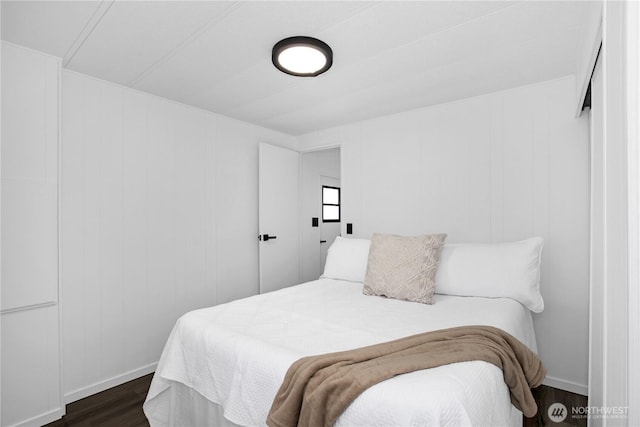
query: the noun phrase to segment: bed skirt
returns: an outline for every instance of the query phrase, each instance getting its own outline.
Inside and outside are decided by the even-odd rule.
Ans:
[[[195,390],[181,383],[172,381],[171,386],[160,394],[151,402],[145,404],[145,413],[152,427],[202,426],[223,427],[243,427],[230,421],[224,417],[223,408],[219,405],[208,400]],[[523,426],[523,414],[513,406],[511,415],[510,426],[519,427]]]
[[[208,400],[195,390],[177,382],[171,382],[171,386],[155,398],[154,401],[145,405],[145,413],[152,427],[161,426],[206,426],[229,427],[242,427],[224,418],[223,408],[219,405]]]

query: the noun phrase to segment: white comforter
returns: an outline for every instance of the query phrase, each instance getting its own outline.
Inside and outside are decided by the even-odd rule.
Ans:
[[[263,426],[271,404],[289,366],[300,357],[349,349],[387,341],[422,332],[463,325],[491,325],[507,331],[535,350],[536,346],[530,312],[514,300],[436,295],[434,305],[426,305],[362,295],[362,284],[324,279],[188,313],[178,320],[165,347],[144,406],[145,412],[153,424],[180,424],[171,413],[180,402],[158,398],[170,388],[184,385],[222,407],[224,418],[236,424],[247,426]],[[522,418],[510,402],[509,393],[499,368],[485,362],[476,361],[449,365],[399,376],[372,387],[359,396],[337,421],[337,426],[446,425],[454,426],[471,425],[485,426],[510,425]]]

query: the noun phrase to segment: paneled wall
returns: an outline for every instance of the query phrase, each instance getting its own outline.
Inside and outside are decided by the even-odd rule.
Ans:
[[[60,61],[56,58],[2,42],[2,188],[1,193],[2,219],[1,356],[1,425],[41,425],[60,417],[63,413],[60,385],[60,363],[58,273],[58,96]]]
[[[186,311],[258,293],[257,143],[261,141],[291,147],[294,138],[74,73],[65,71],[63,75],[61,234],[62,261],[64,398],[69,402],[153,370],[175,320]]]
[[[547,384],[586,394],[588,360],[589,228],[589,152],[588,121],[587,117],[575,118],[575,79],[570,77],[548,82],[380,118],[301,137],[301,148],[309,149],[340,144],[342,149],[343,223],[354,222],[354,236],[369,237],[374,231],[407,234],[447,232],[449,242],[498,242],[515,240],[537,235],[544,238],[541,286],[546,308],[544,312],[534,316],[539,351],[548,370]]]

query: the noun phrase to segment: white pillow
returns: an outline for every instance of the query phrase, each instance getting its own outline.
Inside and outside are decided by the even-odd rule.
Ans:
[[[326,278],[356,282],[364,282],[366,273],[369,253],[369,249],[371,241],[367,239],[363,239],[345,238],[338,236],[328,250],[324,272],[321,278]]]
[[[543,245],[543,240],[540,236],[526,240],[509,243],[483,244],[445,244],[442,250],[436,278],[436,293],[443,294],[466,296],[495,297],[505,297],[517,300],[532,311],[538,313],[544,309],[544,303],[539,289],[541,252]]]

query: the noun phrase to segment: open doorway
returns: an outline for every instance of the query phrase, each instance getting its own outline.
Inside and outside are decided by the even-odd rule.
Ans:
[[[301,215],[301,277],[303,282],[317,279],[323,272],[328,249],[340,232],[342,196],[340,176],[340,148],[328,149],[304,153],[301,154]]]
[[[321,189],[321,216],[318,221],[320,230],[320,267],[322,272],[325,264],[328,248],[330,244],[334,242],[336,238],[340,233],[341,211],[341,196],[340,179],[338,178],[321,175],[320,179]]]

